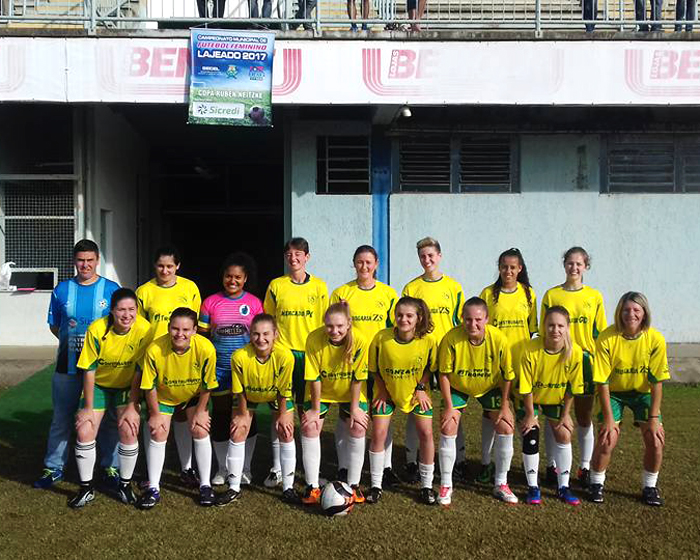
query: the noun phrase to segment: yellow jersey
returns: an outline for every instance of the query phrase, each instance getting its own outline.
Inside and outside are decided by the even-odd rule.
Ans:
[[[551,405],[559,405],[563,402],[566,393],[577,395],[583,394],[584,385],[583,372],[583,354],[580,346],[573,342],[571,356],[567,359],[562,361],[560,353],[552,354],[545,349],[542,338],[537,338],[526,343],[522,357],[519,376],[519,394],[524,395],[532,393],[534,404]]]
[[[343,346],[335,346],[329,340],[324,326],[310,333],[307,339],[305,353],[305,374],[304,378],[306,382],[305,400],[309,401],[311,397],[309,382],[321,381],[321,401],[332,403],[351,403],[351,381],[361,381],[360,402],[366,402],[366,382],[368,375],[368,343],[362,334],[356,329],[352,330],[353,342],[352,362],[348,363],[344,359],[345,350]]]
[[[174,285],[169,287],[160,287],[155,278],[143,284],[137,288],[136,293],[138,300],[138,313],[150,322],[154,330],[154,339],[161,337],[168,332],[168,324],[172,311],[180,307],[186,307],[198,313],[201,305],[201,299],[199,290],[195,283],[185,278],[178,276]]]
[[[395,406],[405,413],[410,413],[417,404],[413,402],[416,385],[421,381],[426,370],[432,373],[437,371],[438,344],[436,338],[431,334],[419,339],[415,338],[408,343],[402,342],[396,338],[393,328],[387,328],[380,331],[376,334],[370,346],[368,367],[371,374],[380,376],[385,384],[390,397]]]
[[[212,343],[205,337],[195,333],[190,340],[190,347],[184,354],[178,354],[172,350],[170,335],[162,336],[151,343],[147,349],[144,359],[141,389],[146,390],[156,389],[159,403],[171,406],[176,406],[186,402],[199,394],[202,388],[208,391],[218,388],[218,383],[216,377],[216,352]]]
[[[414,279],[405,286],[402,292],[402,296],[408,296],[421,299],[425,302],[430,310],[434,327],[433,336],[439,342],[448,331],[461,323],[462,307],[465,299],[462,287],[457,281],[444,274],[439,280],[432,281],[426,280],[421,276]]]
[[[625,338],[613,324],[600,335],[597,341],[596,365],[593,377],[594,383],[607,383],[611,392],[621,392],[634,391],[648,394],[651,390],[651,384],[660,382],[670,379],[666,342],[660,332],[651,327],[643,332],[635,339]]]
[[[396,290],[378,280],[372,289],[359,288],[356,279],[337,288],[331,295],[330,305],[345,299],[348,303],[354,327],[362,333],[366,340],[371,341],[375,334],[381,329],[393,326],[394,322],[394,306],[398,298]]]
[[[478,345],[474,345],[469,341],[466,329],[461,326],[451,329],[441,342],[439,350],[439,370],[441,375],[447,375],[452,388],[473,397],[479,397],[501,386],[504,381],[511,381],[515,378],[507,338],[499,329],[487,324],[485,328],[484,340]]]
[[[279,396],[288,399],[292,399],[292,374],[294,366],[294,358],[290,350],[278,345],[274,346],[271,354],[263,364],[259,360],[251,343],[234,352],[231,357],[232,389],[233,394],[244,394],[247,401],[257,403],[274,402]]]
[[[292,350],[303,351],[306,344],[306,339],[310,332],[323,325],[323,317],[328,305],[328,291],[325,282],[308,274],[306,281],[301,284],[294,283],[289,274],[272,280],[269,285],[265,296],[264,307],[265,312],[275,317],[279,333],[279,343]]]
[[[141,316],[137,316],[128,333],[118,335],[112,327],[107,334],[108,315],[97,320],[90,325],[86,333],[82,350],[76,366],[81,369],[95,371],[95,383],[102,387],[123,389],[131,386],[137,367],[141,368],[141,363],[147,347],[152,340],[151,324]]]
[[[595,356],[595,340],[598,336],[607,326],[606,318],[602,294],[597,290],[584,285],[580,289],[573,291],[566,290],[560,285],[549,289],[543,297],[540,318],[540,336],[544,336],[544,318],[546,310],[550,307],[558,305],[566,308],[570,316],[570,330],[572,341],[579,345],[582,349],[590,354]]]

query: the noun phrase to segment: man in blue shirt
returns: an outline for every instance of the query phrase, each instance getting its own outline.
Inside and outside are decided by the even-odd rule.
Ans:
[[[76,367],[88,326],[94,321],[108,314],[112,293],[119,288],[117,284],[98,275],[99,249],[93,241],[85,239],[78,242],[73,249],[73,254],[76,276],[59,283],[53,291],[48,316],[48,323],[51,331],[59,340],[56,367],[52,382],[53,416],[49,434],[43,475],[33,484],[38,488],[48,488],[63,478],[63,472],[68,452],[67,444],[73,430],[83,384],[83,374]],[[104,421],[114,423],[114,430],[105,430],[106,437],[100,438],[101,461],[107,476],[111,478],[113,465],[117,464],[116,452],[117,434],[115,419],[106,417]]]

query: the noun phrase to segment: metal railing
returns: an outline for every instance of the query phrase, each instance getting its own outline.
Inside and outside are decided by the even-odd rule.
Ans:
[[[357,31],[360,36],[368,36],[379,31],[498,30],[533,30],[537,36],[544,30],[592,29],[690,32],[699,22],[697,15],[697,0],[670,0],[664,7],[661,0],[408,0],[370,0],[368,15],[362,18],[362,0],[349,0],[356,4],[357,19],[349,20],[346,0],[277,0],[84,0],[79,2],[68,0],[0,0],[0,26],[23,27],[84,27],[93,32],[98,28],[132,29],[185,28],[202,25],[257,29],[266,28],[286,30],[300,28],[310,30],[315,36],[331,31]],[[423,14],[418,14],[424,1],[425,7]]]

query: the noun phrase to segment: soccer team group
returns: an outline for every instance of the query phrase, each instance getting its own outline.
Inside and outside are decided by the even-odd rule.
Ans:
[[[471,398],[481,404],[481,469],[475,479],[493,486],[494,497],[512,505],[520,501],[507,485],[516,432],[521,435],[528,504],[537,505],[542,500],[538,478],[540,430],[545,441],[548,483],[556,483],[558,498],[572,506],[581,503],[570,487],[573,433],[577,432],[580,460],[578,480],[592,502],[602,503],[606,470],[619,437],[623,408],[630,408],[644,440],[642,500],[653,507],[663,505],[657,486],[665,439],[661,418],[662,382],[669,378],[665,338],[652,326],[648,299],[637,291],[623,294],[608,328],[601,293],[582,282],[591,260],[583,247],[571,247],[563,257],[565,281],[544,293],[538,327],[536,298],[521,251],[512,248],[499,255],[497,281],[466,300],[460,284],[440,271],[441,251],[438,241],[427,237],[416,244],[423,273],[405,286],[400,298],[391,287],[377,280],[378,255],[370,245],[359,246],[352,258],[357,278],[337,288],[329,298],[326,283],[307,272],[309,245],[303,238],[292,238],[283,248],[288,273],[270,282],[263,302],[245,290],[256,274],[255,262],[242,252],[229,255],[221,267],[222,290],[201,302],[197,285],[177,274],[181,261],[174,247],[159,248],[154,259],[155,277],[134,292],[96,274],[100,254],[96,243],[83,239],[74,248],[75,277],[60,283],[52,295],[48,322],[60,342],[52,392],[54,409],[43,475],[34,485],[44,489],[62,479],[73,427],[80,488],[67,504],[78,509],[96,498],[93,480],[98,446],[105,474],[122,501],[148,510],[160,502],[160,484],[168,435],[173,428],[184,483],[198,488],[201,506],[226,505],[240,498],[242,485],[251,484],[251,462],[257,438],[256,409],[264,405],[271,410],[272,467],[263,484],[268,487],[282,486],[282,499],[289,503],[317,504],[320,500],[321,432],[330,406],[338,405],[335,439],[339,479],[351,486],[355,503],[378,503],[383,489],[401,481],[392,468],[392,416],[399,411],[407,415],[405,481],[420,484],[420,501],[447,506],[452,501],[453,475],[467,477],[461,414]],[[440,487],[434,491],[433,388],[442,395],[439,447]],[[142,432],[149,480],[137,495],[132,482]],[[296,466],[295,415],[299,418],[305,489],[300,495],[293,489]],[[360,484],[368,432],[370,484],[363,493]],[[596,439],[593,426],[594,414],[600,424]]]

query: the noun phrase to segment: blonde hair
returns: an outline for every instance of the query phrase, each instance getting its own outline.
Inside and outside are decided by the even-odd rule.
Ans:
[[[649,304],[647,298],[640,292],[631,291],[625,293],[620,299],[617,305],[614,316],[614,321],[616,329],[620,332],[623,332],[624,328],[624,324],[622,320],[622,310],[625,304],[630,301],[639,305],[643,308],[644,312],[641,329],[643,331],[648,330],[651,325],[651,314]]]
[[[417,251],[419,251],[424,248],[428,247],[432,247],[436,249],[438,253],[441,253],[441,247],[439,242],[435,239],[431,237],[426,237],[419,240],[416,245]]]
[[[352,331],[352,319],[350,314],[349,305],[346,300],[342,300],[329,306],[324,315],[324,324],[330,315],[337,314],[343,315],[347,320],[349,327],[345,337],[343,346],[344,348],[343,361],[349,364],[351,364],[353,360],[354,341]]]
[[[570,326],[570,316],[566,308],[557,305],[548,308],[545,313],[543,320],[543,324],[545,325],[548,318],[555,313],[561,315],[565,318],[567,326],[563,336],[564,350],[560,356],[560,361],[563,362],[571,358],[573,345],[570,335],[569,324]],[[547,331],[545,327],[544,331],[545,339],[547,336]]]

